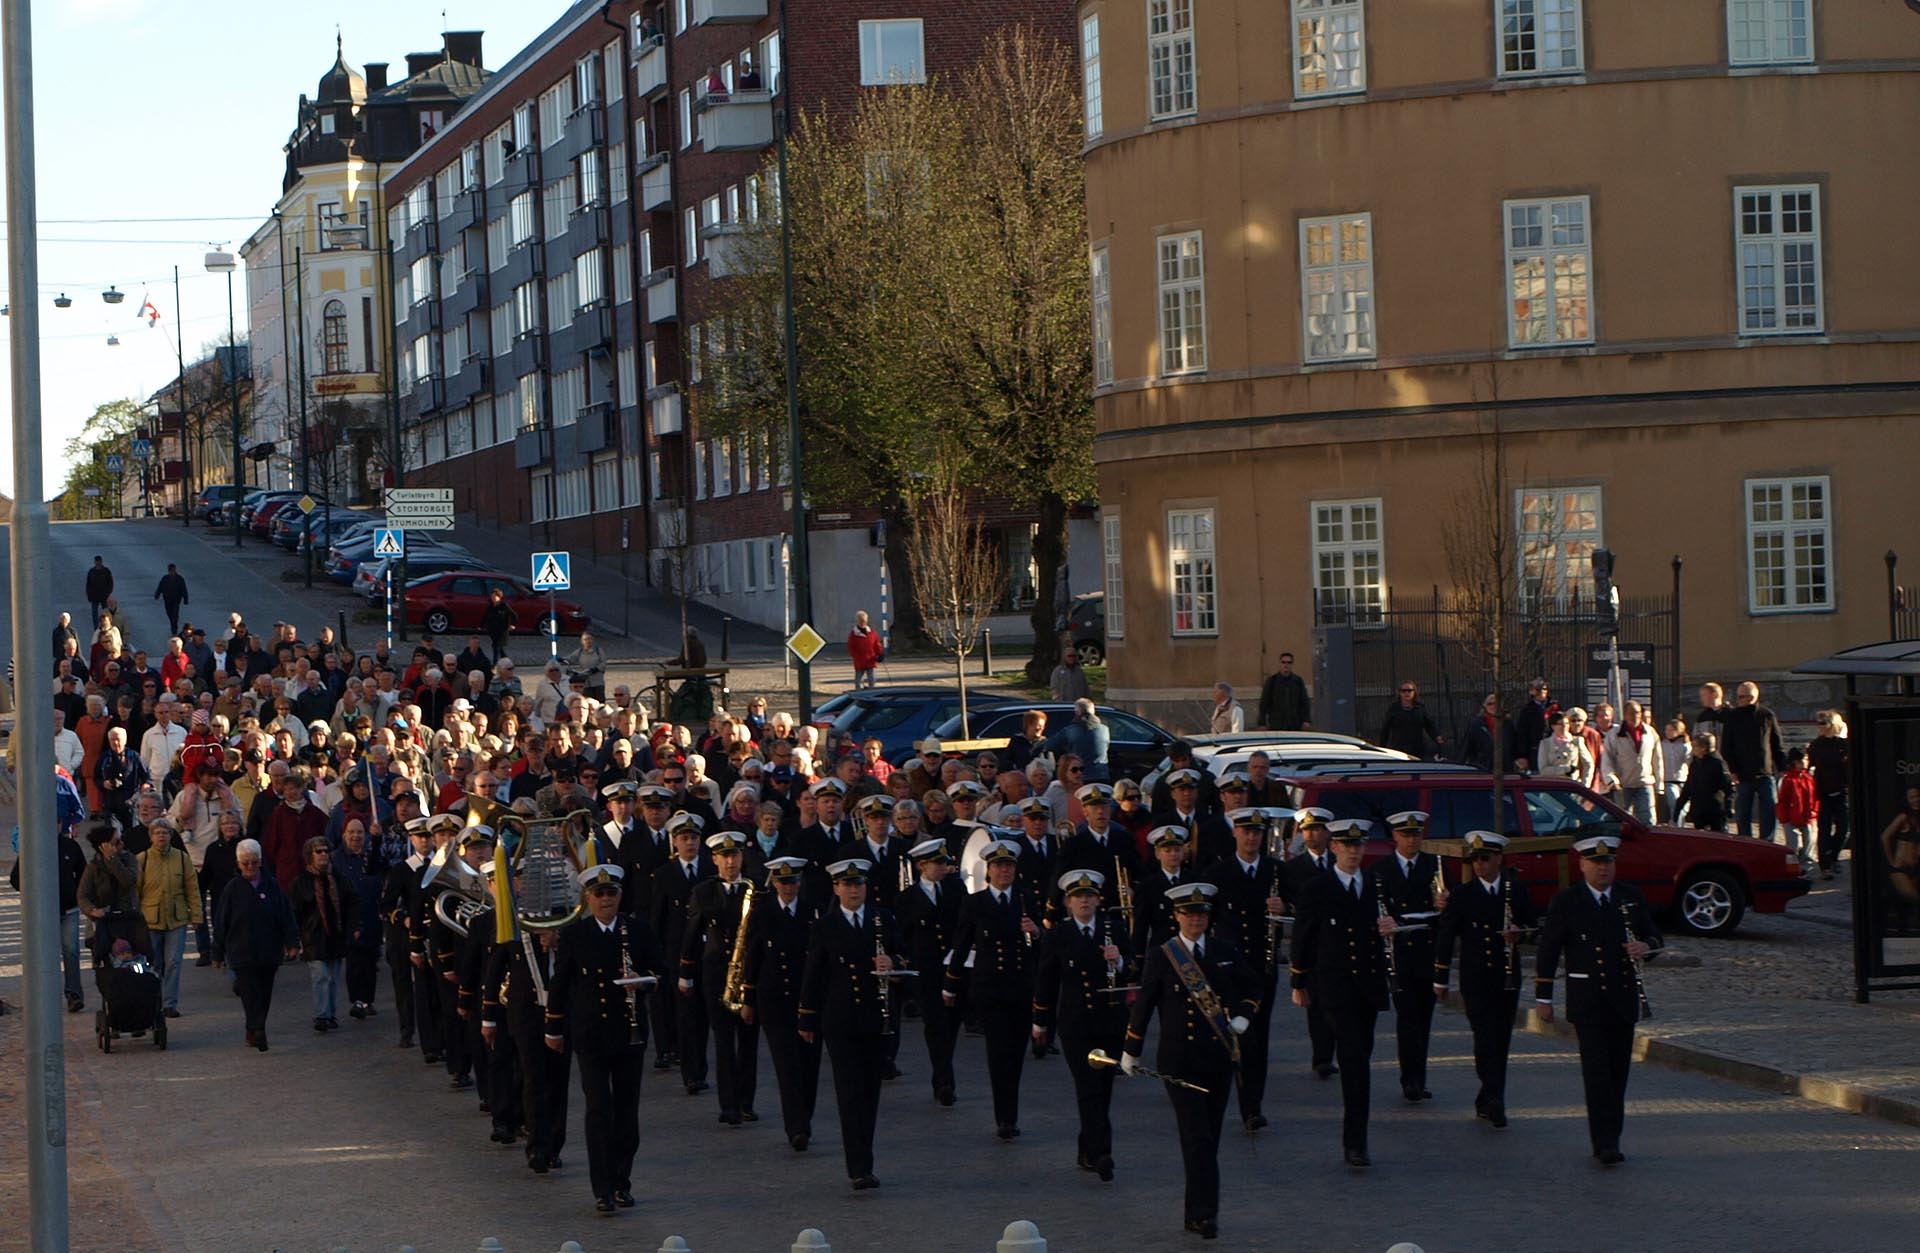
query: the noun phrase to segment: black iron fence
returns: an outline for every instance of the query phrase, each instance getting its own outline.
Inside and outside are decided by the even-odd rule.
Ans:
[[[1455,593],[1402,594],[1389,589],[1386,607],[1350,620],[1355,732],[1374,739],[1402,680],[1417,683],[1421,701],[1447,741],[1444,756],[1455,756],[1486,695],[1495,690],[1492,620]],[[1529,679],[1544,676],[1561,707],[1590,706],[1601,698],[1610,664],[1608,618],[1590,596],[1568,595],[1564,599],[1508,610],[1500,627],[1501,707],[1509,717],[1524,702]],[[1680,709],[1677,598],[1666,595],[1624,597],[1620,604],[1618,640],[1627,695],[1640,699],[1660,721]]]

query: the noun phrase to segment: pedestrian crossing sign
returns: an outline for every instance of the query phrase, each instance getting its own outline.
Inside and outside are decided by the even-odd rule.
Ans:
[[[405,551],[404,530],[388,529],[377,529],[374,550],[375,557],[403,557]]]
[[[532,583],[535,590],[555,591],[566,590],[570,587],[570,553],[566,551],[552,552],[537,552],[532,555],[531,563],[533,575]]]

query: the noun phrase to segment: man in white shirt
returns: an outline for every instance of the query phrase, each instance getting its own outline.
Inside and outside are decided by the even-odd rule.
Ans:
[[[155,707],[155,724],[143,735],[139,751],[142,760],[157,788],[170,770],[174,756],[183,748],[187,736],[186,729],[173,720],[179,704],[172,695],[161,696]]]
[[[81,780],[85,752],[78,735],[66,726],[66,716],[64,711],[56,708],[53,712],[53,740],[57,765],[67,768],[77,781]]]

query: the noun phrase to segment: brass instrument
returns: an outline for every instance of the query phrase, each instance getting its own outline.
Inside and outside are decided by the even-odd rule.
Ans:
[[[585,867],[585,850],[594,830],[593,812],[583,809],[563,816],[528,818],[508,813],[496,828],[502,850],[510,849],[512,872],[521,880],[514,897],[514,914],[517,925],[538,931],[557,929],[579,918],[584,908],[577,875]]]
[[[421,881],[421,890],[433,890],[435,894],[432,910],[434,917],[460,937],[466,938],[472,919],[482,911],[488,900],[487,887],[483,876],[457,854],[454,843],[450,842],[434,852]]]
[[[1646,992],[1641,961],[1629,952],[1628,958],[1634,974],[1638,999],[1638,1020],[1648,1020],[1654,1015]],[[1637,939],[1633,927],[1629,905],[1622,900],[1620,908],[1626,940],[1631,943]]]
[[[899,891],[903,893],[908,891],[913,887],[914,871],[911,858],[907,854],[906,848],[903,843],[899,856]]]
[[[749,881],[745,887],[736,935],[726,972],[721,1001],[724,1008],[735,1014],[740,1014],[745,1007],[745,965],[748,949],[748,925],[753,908],[756,893],[753,883]]]
[[[1130,874],[1125,866],[1115,859],[1115,877],[1117,897],[1122,920],[1129,936],[1133,935],[1135,924],[1134,893]]]

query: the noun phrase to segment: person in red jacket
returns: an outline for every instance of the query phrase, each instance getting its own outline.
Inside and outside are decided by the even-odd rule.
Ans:
[[[1776,802],[1776,815],[1786,829],[1788,845],[1799,861],[1803,875],[1810,874],[1814,863],[1813,846],[1813,830],[1819,811],[1819,801],[1811,771],[1807,767],[1806,751],[1797,747],[1788,754],[1788,770],[1780,777]]]
[[[326,835],[326,817],[312,801],[308,792],[311,776],[306,767],[294,767],[281,782],[281,803],[274,807],[263,828],[261,841],[264,863],[283,888],[290,887],[305,869],[304,852],[306,840]]]
[[[848,637],[847,646],[853,667],[855,688],[875,686],[877,668],[884,655],[884,643],[879,633],[871,629],[867,611],[856,611],[854,626]]]
[[[212,763],[217,770],[224,766],[225,745],[211,732],[211,720],[208,711],[195,709],[190,718],[190,731],[180,751],[183,778],[191,780],[200,763]]]

